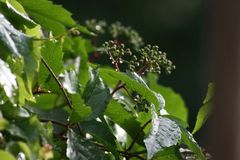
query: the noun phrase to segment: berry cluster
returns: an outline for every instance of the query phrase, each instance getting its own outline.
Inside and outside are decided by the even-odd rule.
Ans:
[[[115,41],[109,41],[104,43],[103,42],[102,49],[102,53],[106,53],[109,57],[109,58],[112,62],[112,64],[114,64],[116,69],[119,70],[119,66],[118,65],[123,63],[127,61],[124,58],[124,56],[131,56],[132,54],[131,50],[129,48],[125,48],[125,45],[124,44],[120,44]]]
[[[149,103],[144,97],[140,95],[136,92],[133,92],[132,94],[134,102],[135,100],[136,106],[135,104],[134,109],[138,112],[148,112],[150,108],[150,104]]]
[[[89,30],[98,34],[104,34],[105,32],[105,28],[107,25],[107,23],[103,20],[97,21],[96,19],[92,19],[90,20],[86,20],[86,21],[85,23]]]
[[[154,46],[148,45],[138,50],[139,54],[132,54],[131,50],[129,48],[125,48],[125,44],[119,43],[115,41],[108,41],[108,42],[103,43],[101,52],[107,54],[117,70],[119,70],[119,65],[123,63],[127,64],[127,68],[131,71],[133,72],[137,72],[139,74],[143,74],[146,72],[158,73],[160,74],[163,67],[168,75],[169,74],[170,74],[173,69],[175,69],[175,65],[172,64],[172,61],[168,60],[167,57],[166,53],[164,52],[159,51],[159,47],[158,46]]]
[[[127,27],[123,26],[120,22],[116,22],[110,25],[109,30],[111,34],[114,39],[118,39],[118,37],[126,37],[127,39],[134,49],[139,49],[144,43],[141,36],[136,31],[130,27]]]
[[[139,66],[138,62],[139,63],[140,63],[141,68],[137,71],[140,73],[149,72],[161,74],[162,67],[163,68],[164,68],[167,74],[171,74],[172,70],[176,68],[175,65],[173,65],[172,61],[167,59],[167,54],[164,52],[159,51],[159,47],[157,45],[151,46],[150,44],[139,50],[140,55],[139,58],[135,57],[133,57],[134,59],[134,61],[130,63],[132,65],[137,64],[134,66]],[[134,71],[133,69],[132,71]],[[130,69],[131,71],[131,68]]]

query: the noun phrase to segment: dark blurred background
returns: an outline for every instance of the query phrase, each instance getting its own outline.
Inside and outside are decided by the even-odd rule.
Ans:
[[[159,45],[161,50],[167,52],[169,57],[175,64],[178,68],[170,75],[161,75],[159,82],[166,86],[170,86],[177,92],[181,94],[184,99],[189,110],[189,119],[190,129],[192,129],[194,125],[196,115],[198,111],[198,107],[200,107],[205,96],[208,82],[211,81],[211,70],[208,65],[210,61],[204,53],[204,38],[203,40],[205,26],[204,13],[205,9],[202,0],[86,0],[54,0],[55,3],[60,4],[73,13],[73,17],[78,20],[80,24],[84,23],[86,19],[90,19],[94,18],[99,20],[104,19],[109,23],[119,21],[123,23],[123,25],[130,26],[139,32],[146,44],[147,43]],[[196,135],[196,138],[204,143],[202,138],[198,137],[201,132]]]

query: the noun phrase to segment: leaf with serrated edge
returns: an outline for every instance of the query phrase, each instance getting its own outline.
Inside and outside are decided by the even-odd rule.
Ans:
[[[177,144],[178,142],[181,138],[181,131],[177,123],[165,117],[159,116],[156,114],[154,107],[152,107],[152,127],[148,136],[145,140],[144,138],[144,142],[146,146],[147,150],[148,159],[151,159],[154,155],[155,154],[163,149],[163,148],[172,146]]]
[[[45,28],[50,31],[54,31],[52,32],[57,35],[61,34],[65,32],[65,26],[66,26],[70,27],[75,25],[75,21],[71,18],[71,13],[66,10],[59,5],[56,5],[51,2],[52,1],[44,0],[36,0],[38,1],[32,0],[18,0],[18,2],[22,4],[22,5],[29,15],[33,20],[41,25]]]

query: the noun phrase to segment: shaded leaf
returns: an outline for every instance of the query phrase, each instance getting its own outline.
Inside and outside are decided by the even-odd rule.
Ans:
[[[104,153],[98,149],[95,145],[88,140],[80,136],[71,130],[69,130],[67,136],[67,149],[66,153],[68,158],[71,160],[97,160],[95,159],[101,160],[105,160],[107,159]]]
[[[203,102],[203,104],[200,108],[198,112],[196,121],[195,126],[192,132],[192,134],[194,134],[204,125],[210,114],[212,110],[213,103],[214,85],[213,83],[209,83],[208,88],[207,94]]]
[[[87,84],[83,94],[83,97],[87,105],[91,106],[93,112],[91,116],[89,117],[93,119],[101,115],[102,115],[106,108],[111,97],[110,92],[107,86],[103,83],[96,70],[92,70],[91,77],[91,78]]]
[[[145,140],[144,138],[144,142],[146,146],[147,150],[148,159],[151,159],[154,155],[155,154],[160,151],[167,147],[172,147],[170,146],[176,145],[181,138],[181,131],[177,123],[174,121],[165,117],[159,116],[159,118],[153,108],[152,115],[152,127],[149,134]]]
[[[32,159],[31,158],[31,154],[32,154],[30,149],[28,145],[24,142],[20,141],[16,141],[18,142],[11,142],[7,144],[7,150],[9,151],[17,157],[17,156],[21,151],[27,159],[28,160]]]
[[[7,130],[11,135],[19,137],[31,142],[36,141],[38,141],[40,136],[40,131],[41,125],[37,117],[35,116],[31,116],[33,117],[25,118],[17,118],[16,120],[12,120]]]
[[[25,108],[21,107],[15,107],[9,102],[7,103],[6,103],[2,105],[0,105],[0,109],[2,112],[4,118],[9,119],[17,119],[19,117],[30,117],[30,114],[29,113]]]
[[[59,5],[56,5],[51,2],[52,1],[44,0],[36,0],[38,1],[32,0],[18,0],[23,6],[31,18],[48,30],[50,31],[54,31],[52,32],[57,35],[62,34],[65,30],[65,26],[70,27],[74,25],[75,25],[75,23],[73,19],[71,17],[71,13],[66,10]]]
[[[156,92],[161,94],[165,100],[166,104],[165,105],[165,109],[169,114],[178,118],[184,121],[184,122],[188,122],[188,110],[183,99],[180,94],[176,93],[174,90],[169,87],[167,87],[157,84],[157,76],[153,74],[148,74],[147,76],[149,87]]]
[[[89,121],[81,122],[81,127],[88,133],[92,135],[94,139],[95,139],[102,144],[104,144],[108,150],[114,154],[116,159],[119,159],[119,155],[117,151],[116,150],[116,146],[115,142],[116,138],[115,137],[111,132],[107,126],[102,123],[95,120],[91,120],[93,121]]]
[[[94,120],[90,121],[86,121],[81,123],[81,125],[86,131],[87,132],[92,135],[99,140],[101,141],[99,142],[104,142],[104,143],[108,142],[108,143],[113,146],[117,145],[115,143],[115,139],[116,139],[113,134],[109,131],[109,128],[102,123]]]

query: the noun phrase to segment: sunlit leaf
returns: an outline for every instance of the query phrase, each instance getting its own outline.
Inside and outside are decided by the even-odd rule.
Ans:
[[[200,108],[198,112],[198,113],[194,129],[193,128],[192,134],[194,134],[204,125],[210,114],[212,110],[213,103],[214,85],[215,84],[211,83],[208,85],[208,89],[207,94],[203,102],[203,104]]]
[[[36,22],[40,24],[45,28],[50,31],[53,31],[53,33],[57,34],[57,35],[62,33],[65,32],[65,26],[70,27],[75,25],[75,23],[73,19],[71,17],[71,13],[66,10],[59,5],[56,5],[51,2],[52,1],[44,0],[36,0],[38,1],[32,0],[18,0],[23,6],[31,18]]]
[[[62,69],[63,69],[63,60],[62,62],[63,54],[61,44],[61,42],[57,41],[44,41],[43,45],[41,49],[41,54],[44,59],[55,74],[58,75],[60,74]],[[41,63],[38,78],[39,78],[39,82],[40,84],[45,83],[45,82],[49,75],[50,74],[46,67]]]
[[[170,146],[176,145],[181,138],[181,131],[177,123],[174,121],[165,117],[159,116],[156,113],[153,108],[152,115],[152,127],[149,134],[145,140],[144,138],[144,142],[145,144],[147,149],[148,159],[151,159],[154,155],[155,154],[160,151],[167,147],[172,147]]]
[[[4,90],[6,94],[13,103],[16,101],[17,90],[18,88],[17,84],[16,77],[11,71],[8,64],[4,62],[4,61],[0,59],[0,85]]]
[[[13,155],[6,151],[0,150],[0,157],[5,160],[15,160],[15,157]]]
[[[32,85],[32,83],[34,76],[35,71],[37,71],[39,67],[40,57],[39,46],[39,42],[36,42],[30,37],[15,29],[5,17],[0,13],[0,49],[4,51],[3,52],[0,57],[4,57],[4,55],[12,55],[18,57],[23,57],[24,59],[24,70],[26,75],[26,79],[27,89],[29,93],[31,93]]]
[[[12,23],[16,25],[23,25],[23,24],[27,26],[32,28],[33,27],[37,25],[33,20],[29,18],[23,7],[22,7],[20,3],[15,0],[8,0],[4,2],[1,2],[0,5],[0,10],[11,22]]]
[[[149,87],[156,92],[161,94],[165,100],[166,104],[165,105],[165,109],[169,114],[178,118],[186,122],[188,122],[188,110],[183,99],[180,94],[176,93],[174,90],[169,87],[167,87],[157,84],[157,76],[153,74],[148,74],[147,78],[148,80]]]

